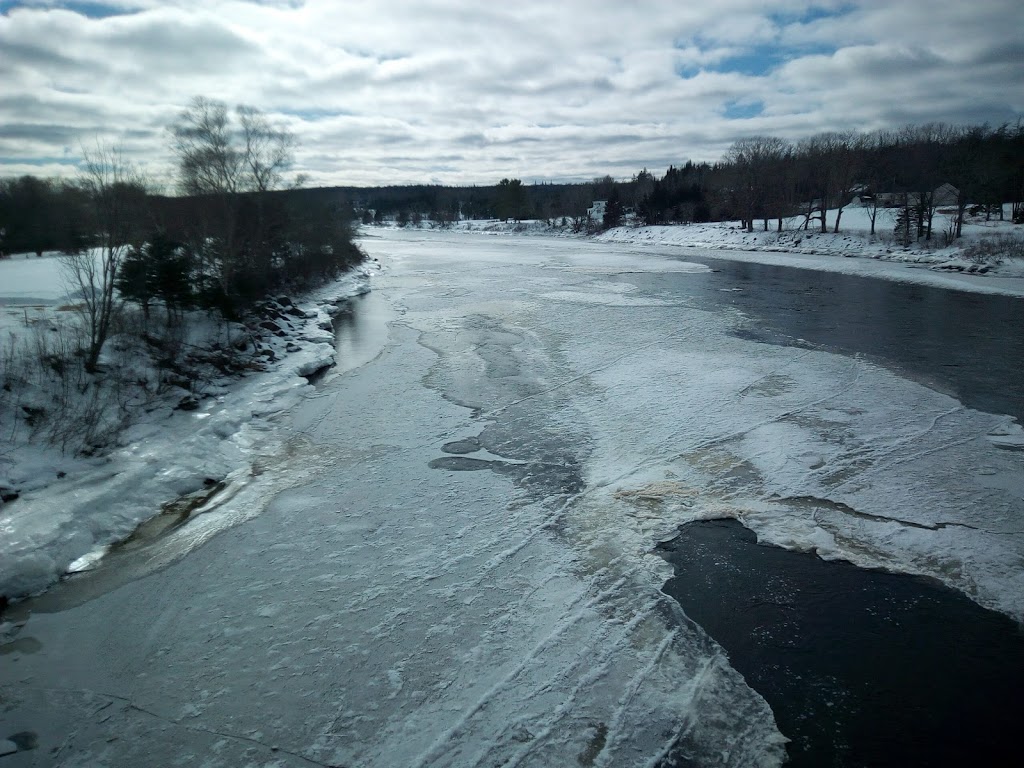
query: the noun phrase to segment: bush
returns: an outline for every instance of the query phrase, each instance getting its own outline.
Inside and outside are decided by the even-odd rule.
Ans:
[[[987,236],[965,247],[963,251],[963,257],[975,263],[1000,264],[1007,260],[1024,260],[1024,237],[1014,234],[1002,233],[997,235]]]

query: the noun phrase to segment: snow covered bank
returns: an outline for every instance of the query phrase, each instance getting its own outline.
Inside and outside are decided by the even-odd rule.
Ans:
[[[962,238],[945,247],[941,242],[953,216],[948,212],[937,212],[933,226],[933,240],[904,247],[894,242],[891,212],[883,209],[876,218],[876,234],[872,235],[868,210],[852,205],[843,210],[840,233],[801,230],[798,219],[784,220],[784,231],[765,231],[745,232],[737,221],[665,226],[621,226],[593,237],[600,242],[656,247],[687,248],[715,251],[715,258],[844,273],[981,293],[1024,296],[1024,258],[999,255],[999,247],[984,248],[986,243],[996,245],[1000,239],[1021,243],[1011,251],[1024,254],[1024,227],[1005,221],[966,218]],[[480,234],[579,238],[587,235],[575,234],[558,220],[510,222],[500,220],[458,221],[445,231]],[[409,230],[435,228],[429,221]],[[835,221],[836,211],[829,211],[829,222]]]
[[[97,457],[70,457],[53,447],[22,437],[0,456],[0,486],[16,490],[20,499],[0,505],[0,594],[12,598],[43,589],[66,573],[71,565],[127,537],[143,521],[160,513],[161,506],[224,482],[220,495],[234,495],[254,472],[253,463],[261,455],[276,450],[270,428],[272,419],[311,390],[305,376],[333,363],[335,354],[330,324],[338,302],[369,290],[370,267],[362,266],[291,305],[276,304],[281,316],[267,325],[259,345],[263,370],[238,379],[224,376],[209,383],[182,409],[184,390],[172,391],[148,404],[119,438],[115,450]],[[0,303],[8,320],[6,334],[16,331],[17,316],[28,309],[11,301],[6,291],[48,301],[32,309],[40,316],[55,312],[54,304],[63,298],[54,286],[53,263],[48,273],[42,261],[0,262],[0,281],[10,266],[19,278],[0,282]],[[32,264],[33,274],[24,279],[22,265]]]
[[[596,239],[608,243],[702,249],[720,252],[713,255],[726,259],[882,278],[974,292],[1024,296],[1024,259],[990,256],[973,258],[968,256],[978,245],[1002,237],[1024,239],[1024,228],[1009,222],[965,222],[963,238],[946,247],[939,247],[942,235],[934,234],[936,247],[913,246],[906,248],[897,245],[884,231],[891,226],[880,218],[876,226],[881,235],[871,235],[867,210],[860,208],[849,208],[844,211],[840,233],[807,231],[796,228],[797,222],[789,221],[783,231],[745,231],[735,222],[667,226],[619,227],[598,235]],[[938,221],[949,217],[938,213],[935,231],[939,232],[945,225]]]
[[[710,251],[698,255],[737,261],[833,272],[858,276],[878,278],[970,292],[1024,297],[1024,265],[1010,264],[984,274],[977,274],[937,268],[950,263],[950,259],[930,263],[926,260],[885,259],[881,257],[845,258],[864,255],[856,253],[839,254],[796,252],[768,246],[763,250],[741,250],[740,244],[735,248],[720,244],[711,246],[698,242],[685,242],[689,227],[646,227],[642,228],[618,228],[598,236],[599,241],[655,247],[690,248]]]

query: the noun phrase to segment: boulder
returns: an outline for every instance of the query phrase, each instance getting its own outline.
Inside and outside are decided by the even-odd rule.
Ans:
[[[200,403],[199,398],[194,395],[188,395],[180,400],[175,409],[186,411],[192,411],[198,409]]]

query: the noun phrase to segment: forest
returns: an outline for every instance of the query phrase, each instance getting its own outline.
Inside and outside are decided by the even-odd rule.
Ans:
[[[272,130],[261,115],[249,113],[249,132],[262,136],[263,166],[212,169],[195,166],[199,154],[216,167],[218,143],[228,140],[227,109],[206,105],[190,118],[198,124],[179,126],[179,143],[187,130],[205,132],[206,148],[196,145],[191,161],[192,182],[180,183],[177,196],[147,194],[140,178],[125,237],[140,246],[157,233],[174,244],[188,244],[196,300],[227,305],[248,299],[287,277],[308,279],[331,267],[311,256],[322,246],[354,258],[349,239],[349,224],[392,222],[415,225],[428,220],[442,227],[461,219],[545,220],[570,226],[577,232],[617,226],[628,212],[637,223],[660,224],[738,220],[749,230],[783,226],[783,220],[797,217],[801,227],[840,231],[843,208],[855,199],[875,212],[883,208],[903,208],[908,238],[931,239],[931,220],[939,203],[956,207],[959,223],[970,206],[1002,217],[1002,203],[1011,203],[1014,220],[1024,219],[1024,124],[953,126],[942,124],[908,126],[899,131],[822,133],[794,142],[768,135],[738,139],[719,161],[670,165],[660,177],[645,168],[628,179],[601,178],[575,183],[529,183],[507,177],[492,185],[451,186],[415,185],[274,189],[273,184],[289,159],[290,138]],[[0,181],[0,253],[70,251],[95,245],[97,227],[87,182],[25,176]],[[213,237],[223,249],[220,275],[210,271],[208,244]],[[586,213],[596,199],[608,201],[602,221],[589,221]]]
[[[491,186],[454,187],[415,185],[369,188],[341,187],[305,192],[338,200],[365,224],[389,220],[404,224],[428,220],[444,225],[458,219],[563,220],[577,230],[617,226],[627,211],[638,224],[663,224],[739,220],[750,231],[756,225],[782,227],[782,219],[798,218],[800,226],[840,232],[842,209],[856,198],[874,213],[883,208],[905,208],[911,238],[931,239],[931,220],[939,204],[949,205],[948,195],[935,194],[945,185],[952,189],[959,224],[970,205],[1001,218],[1003,202],[1012,203],[1013,218],[1021,220],[1024,201],[1024,124],[958,127],[941,124],[908,126],[899,131],[822,133],[794,142],[766,135],[739,139],[718,162],[673,164],[659,177],[645,168],[626,181],[606,176],[586,183],[560,184],[547,183],[525,184],[513,178]],[[595,200],[609,201],[601,222],[586,222],[587,210]],[[827,222],[828,211],[839,212]]]

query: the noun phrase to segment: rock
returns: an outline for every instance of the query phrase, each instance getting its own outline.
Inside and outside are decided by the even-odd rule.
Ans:
[[[293,303],[290,297],[282,295],[276,298],[276,301],[281,305],[285,307],[293,306]]]
[[[163,378],[163,382],[168,385],[176,387],[187,391],[190,389],[192,382],[188,377],[177,375],[170,375]]]
[[[289,353],[294,353],[299,351],[303,348],[297,344],[293,342],[288,342],[286,346],[286,351]]]
[[[180,400],[175,409],[186,411],[192,411],[198,409],[200,402],[196,396],[192,395],[188,395]]]
[[[20,497],[20,493],[16,490],[12,488],[0,487],[0,501],[6,504],[15,501]]]
[[[16,753],[18,750],[18,746],[8,739],[0,740],[0,757],[1,757]]]
[[[259,355],[266,358],[271,361],[276,360],[276,354],[272,349],[268,348],[264,348],[259,351]]]
[[[282,330],[280,326],[275,322],[271,320],[264,320],[259,323],[259,327],[260,327],[273,333],[276,334],[280,333]]]

